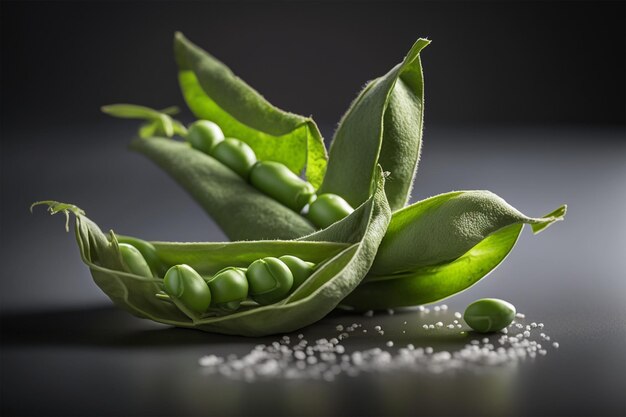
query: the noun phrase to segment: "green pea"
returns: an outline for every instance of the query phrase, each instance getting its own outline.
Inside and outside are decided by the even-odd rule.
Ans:
[[[257,161],[256,156],[251,147],[244,142],[233,138],[227,138],[215,146],[211,151],[211,155],[230,168],[242,177],[247,180],[250,170]]]
[[[327,193],[319,196],[310,205],[307,217],[310,220],[317,226],[321,228],[325,228],[347,216],[355,210],[342,198],[338,195]]]
[[[170,268],[165,275],[164,280],[164,291],[171,297],[176,299],[192,312],[199,314],[203,313],[208,309],[211,302],[211,292],[207,284],[201,276],[192,268],[184,263],[180,265],[176,265]]]
[[[248,294],[248,282],[244,270],[240,268],[230,267],[221,270],[207,282],[210,289],[212,297],[212,305],[225,310],[233,311],[238,309],[241,302],[247,298]]]
[[[501,330],[509,325],[514,319],[516,312],[515,306],[503,300],[491,298],[486,298],[475,301],[466,308],[464,315],[464,319],[469,326],[476,331],[482,333],[495,332]]]
[[[293,284],[293,275],[287,265],[279,259],[274,257],[266,257],[253,262],[247,269],[246,274],[250,288],[250,294],[253,299],[260,304],[265,305],[272,304],[281,300],[288,294]]]
[[[154,246],[150,243],[144,240],[128,236],[117,235],[119,243],[129,244],[137,249],[141,254],[153,272],[158,276],[163,277],[168,268],[160,258]]]
[[[289,269],[292,273],[293,277],[293,284],[291,289],[291,293],[300,286],[313,273],[315,268],[315,264],[310,262],[305,261],[295,256],[289,255],[285,255],[278,258],[286,264]]]
[[[212,148],[225,139],[222,131],[216,123],[206,120],[198,120],[189,126],[186,138],[193,148],[197,149],[207,154],[211,153]]]
[[[315,190],[311,184],[297,176],[282,163],[270,161],[261,161],[256,163],[250,172],[250,181],[253,186],[296,212],[300,212],[304,206],[308,203],[315,194]]]
[[[150,267],[141,253],[138,249],[131,245],[126,243],[119,243],[119,250],[121,254],[124,265],[126,267],[127,271],[136,275],[148,277],[153,277]]]

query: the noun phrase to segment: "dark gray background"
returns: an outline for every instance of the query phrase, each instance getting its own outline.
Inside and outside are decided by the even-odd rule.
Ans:
[[[626,379],[626,223],[624,219],[626,168],[624,3],[510,3],[220,3],[137,2],[133,3],[2,3],[0,219],[1,303],[0,399],[1,415],[496,415],[624,415]],[[566,202],[570,207],[567,219],[535,237],[527,230],[506,262],[484,281],[446,302],[454,312],[477,298],[489,296],[510,300],[533,321],[542,321],[561,349],[511,370],[493,370],[487,375],[385,374],[340,379],[336,383],[279,381],[249,385],[201,374],[196,361],[202,354],[244,354],[256,343],[270,341],[227,337],[167,328],[131,317],[111,307],[80,261],[72,234],[63,232],[63,218],[50,218],[41,209],[31,216],[26,209],[32,201],[49,198],[76,203],[103,228],[159,240],[224,240],[214,223],[171,180],[146,159],[125,149],[138,124],[106,118],[97,112],[101,104],[123,101],[155,106],[184,105],[176,84],[171,45],[173,30],[180,30],[226,63],[276,105],[303,114],[313,114],[328,141],[338,119],[365,81],[381,74],[400,61],[417,36],[427,36],[434,41],[423,54],[426,83],[425,144],[412,200],[455,189],[491,189],[528,215],[541,215]],[[333,336],[335,323],[383,324],[398,348],[404,342],[456,351],[467,341],[451,337],[430,338],[419,332],[424,319],[414,312],[371,319],[337,313],[304,331],[308,339]],[[362,337],[351,340],[348,349],[383,344],[382,340]],[[404,319],[412,326],[406,336],[399,332]]]

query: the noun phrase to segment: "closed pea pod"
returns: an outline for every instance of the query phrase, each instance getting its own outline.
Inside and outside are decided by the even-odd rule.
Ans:
[[[286,265],[292,273],[293,277],[293,284],[290,292],[292,292],[305,282],[309,276],[313,273],[315,269],[315,263],[305,261],[295,256],[289,255],[285,255],[278,258]]]
[[[210,154],[213,147],[225,140],[223,132],[217,124],[208,120],[198,120],[189,126],[186,138],[187,142],[189,142],[193,148],[197,149],[207,154]]]
[[[344,218],[355,210],[341,197],[335,194],[327,193],[318,196],[316,200],[311,203],[307,217],[316,225],[321,228],[325,228],[338,221]]]
[[[211,154],[212,156],[234,171],[243,178],[247,180],[251,169],[257,161],[256,156],[251,147],[244,142],[233,138],[226,138],[225,140],[219,143],[212,149]]]
[[[250,295],[258,304],[266,305],[275,303],[283,299],[289,292],[293,285],[293,274],[284,262],[277,258],[273,257],[265,257],[254,262],[247,268],[246,275],[250,288]]]
[[[250,182],[254,187],[295,211],[300,212],[304,206],[308,203],[315,194],[315,190],[309,182],[303,180],[291,171],[282,163],[270,161],[261,161],[256,163],[250,172]]]
[[[230,267],[221,270],[207,282],[212,296],[212,306],[225,310],[234,311],[239,308],[241,302],[247,298],[249,286],[244,269],[234,267]]]
[[[211,302],[211,293],[207,284],[201,276],[192,268],[184,263],[180,265],[176,265],[169,269],[165,275],[164,280],[164,291],[180,306],[181,305],[186,309],[195,314],[201,314],[207,311]]]
[[[139,250],[133,246],[129,244],[125,243],[119,243],[118,247],[125,267],[126,267],[127,271],[139,276],[152,277],[152,272],[148,264]]]
[[[515,307],[511,304],[503,300],[491,298],[486,298],[475,301],[466,308],[464,315],[464,319],[469,326],[476,331],[482,333],[495,332],[501,330],[509,325],[515,317],[516,311]]]

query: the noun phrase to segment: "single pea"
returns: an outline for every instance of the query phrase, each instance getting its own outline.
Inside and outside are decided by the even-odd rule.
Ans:
[[[272,304],[281,300],[288,294],[293,284],[293,275],[285,263],[279,259],[274,257],[266,257],[253,262],[247,269],[246,274],[250,288],[250,296],[258,303],[264,305]]]
[[[311,184],[297,176],[282,163],[271,161],[260,161],[255,164],[250,172],[250,182],[253,186],[296,212],[300,212],[304,206],[308,203],[315,194],[315,190]]]
[[[313,222],[317,226],[321,228],[325,228],[347,216],[355,210],[344,199],[337,195],[329,193],[318,196],[316,200],[311,203],[308,211],[307,218]]]
[[[212,296],[212,305],[225,310],[233,311],[238,309],[241,302],[247,298],[248,294],[248,282],[244,270],[240,268],[230,267],[221,270],[207,282]]]
[[[242,177],[247,180],[250,170],[257,161],[255,153],[249,145],[242,141],[232,138],[227,138],[215,146],[211,151],[211,155],[230,168]]]
[[[141,253],[136,247],[126,243],[119,243],[119,250],[122,257],[123,263],[127,271],[136,275],[147,277],[153,277],[150,267]]]
[[[129,244],[136,248],[141,254],[152,271],[158,276],[163,277],[168,269],[168,266],[164,264],[158,255],[154,245],[144,240],[128,236],[122,236],[118,235],[118,239],[119,243],[124,243]]]
[[[284,263],[285,263],[292,273],[293,277],[293,283],[290,293],[296,290],[314,271],[315,267],[314,263],[305,261],[295,256],[289,255],[285,255],[278,258]]]
[[[225,139],[222,131],[216,123],[206,120],[198,120],[189,126],[186,138],[193,148],[197,149],[207,154],[211,153],[212,148]]]
[[[191,311],[198,314],[204,313],[209,308],[211,301],[211,292],[207,284],[201,276],[192,268],[184,263],[180,265],[176,265],[170,268],[165,275],[164,280],[164,290],[170,297],[175,298]]]
[[[475,301],[466,308],[464,315],[464,319],[469,326],[476,331],[482,333],[495,332],[501,330],[509,325],[514,319],[516,312],[515,307],[510,303],[503,300],[491,298],[486,298]]]

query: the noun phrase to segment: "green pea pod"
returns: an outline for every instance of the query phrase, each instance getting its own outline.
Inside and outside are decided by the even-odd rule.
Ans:
[[[192,148],[187,144],[164,138],[156,138],[136,139],[130,144],[131,148],[145,155],[162,168],[190,193],[193,197],[216,222],[231,240],[284,239],[293,239],[312,233],[316,230],[310,222],[289,208],[251,186],[232,170],[214,158]]]
[[[524,224],[530,224],[534,232],[538,233],[555,222],[563,219],[566,211],[565,205],[541,218],[528,218],[494,194],[486,191],[459,191],[440,195],[419,202],[395,213],[393,217],[370,272],[361,285],[342,304],[353,309],[378,309],[417,305],[438,301],[460,292],[476,283],[499,265],[513,248],[520,234]]]
[[[409,52],[402,63],[396,66],[385,75],[370,82],[352,104],[342,119],[333,139],[329,153],[330,157],[325,178],[318,193],[333,193],[341,196],[354,207],[362,203],[371,193],[378,163],[386,171],[390,172],[390,176],[386,182],[385,189],[392,212],[402,208],[408,202],[421,150],[424,103],[424,85],[420,57],[420,51],[431,42],[425,39],[418,39]]]
[[[337,306],[364,278],[372,263],[391,216],[384,192],[384,182],[381,174],[375,194],[344,220],[352,226],[347,229],[339,228],[340,222],[323,231],[297,241],[272,241],[213,243],[175,243],[151,242],[158,256],[166,265],[187,264],[202,275],[210,275],[227,266],[246,266],[260,257],[297,256],[318,264],[316,270],[299,288],[279,302],[265,306],[246,306],[231,314],[212,314],[187,317],[175,304],[163,301],[154,295],[161,291],[161,279],[144,277],[125,272],[122,264],[116,235],[112,232],[107,236],[75,206],[47,201],[51,212],[73,213],[76,218],[76,235],[82,259],[90,269],[95,282],[115,303],[137,316],[176,326],[227,334],[258,336],[293,331],[318,321]]]
[[[189,107],[197,118],[213,121],[220,126],[226,137],[235,137],[249,144],[254,150],[259,160],[269,160],[281,162],[297,175],[304,170],[307,180],[317,189],[321,183],[325,172],[327,155],[320,132],[312,119],[286,112],[274,107],[256,91],[239,78],[234,75],[228,67],[186,39],[181,33],[176,33],[174,43],[174,51],[179,70],[179,80],[182,92]]]

